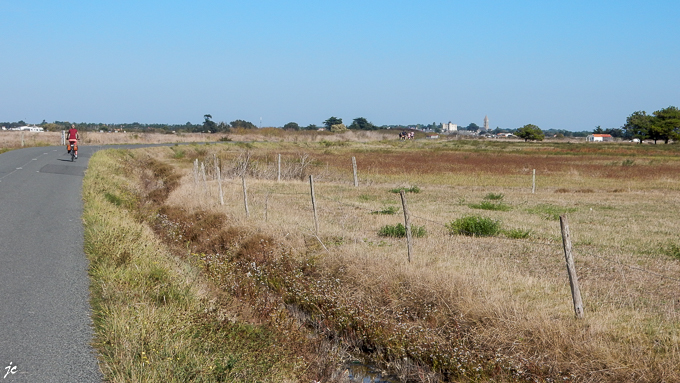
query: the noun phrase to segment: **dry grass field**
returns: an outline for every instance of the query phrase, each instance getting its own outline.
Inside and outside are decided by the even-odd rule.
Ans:
[[[288,380],[343,380],[344,362],[356,360],[380,367],[400,381],[605,381],[680,382],[680,244],[678,219],[680,196],[680,158],[675,145],[580,144],[471,141],[354,141],[318,138],[311,140],[283,139],[276,143],[245,139],[240,142],[149,149],[119,158],[138,174],[129,204],[115,195],[106,198],[115,205],[131,208],[182,261],[198,268],[209,287],[206,299],[219,321],[263,326],[280,335],[285,355],[300,355],[286,372]],[[586,317],[575,319],[560,235],[559,214],[568,215]],[[382,227],[404,223],[398,188],[414,190],[406,195],[413,225],[424,228],[426,236],[414,239],[412,261],[408,263],[405,239],[379,236]],[[497,221],[503,230],[491,237],[451,235],[450,223],[466,216],[481,216]],[[316,235],[308,175],[314,175],[319,229]],[[351,157],[358,161],[359,187],[353,185]],[[531,192],[532,169],[536,169],[536,193]],[[278,178],[278,154],[282,158],[280,182]],[[243,174],[246,182],[247,214],[243,188]],[[206,365],[196,371],[213,370]]]

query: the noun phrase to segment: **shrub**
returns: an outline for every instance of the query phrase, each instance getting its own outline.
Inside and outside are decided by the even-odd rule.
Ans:
[[[383,209],[383,210],[374,211],[370,214],[392,215],[396,214],[399,210],[399,208],[394,206],[389,206],[384,208]]]
[[[499,193],[500,194],[489,193],[483,198],[486,200],[502,200],[504,197],[504,195]]]
[[[403,190],[407,193],[418,193],[421,191],[419,187],[414,185],[409,188],[404,188],[406,187],[391,189],[390,192],[398,194]]]
[[[393,237],[400,238],[406,236],[406,227],[400,223],[396,225],[386,225],[381,228],[378,234],[385,237]],[[424,226],[411,225],[411,232],[412,236],[418,238],[423,237],[427,234]]]
[[[479,204],[470,204],[468,205],[470,208],[488,210],[499,211],[507,211],[511,210],[511,206],[498,202],[500,203],[495,203],[487,201],[484,201]]]
[[[499,221],[484,217],[478,216],[465,216],[449,223],[445,225],[449,231],[451,235],[485,236],[492,236],[497,235],[500,231],[500,227],[501,225]]]

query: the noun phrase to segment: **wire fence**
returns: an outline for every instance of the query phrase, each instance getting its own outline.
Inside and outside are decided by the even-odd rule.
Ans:
[[[609,246],[580,244],[574,246],[579,256],[585,256],[602,261],[611,266],[613,265],[630,270],[647,274],[647,275],[676,283],[680,283],[680,278],[626,263],[615,259],[596,254],[595,249],[604,249],[616,251],[623,253],[632,253],[634,252],[618,246]],[[529,238],[517,239],[510,238],[503,236],[494,236],[493,241],[505,241],[516,244],[528,244],[540,246],[545,246],[560,250],[564,247],[562,242],[544,242],[528,239]],[[370,208],[336,198],[317,193],[316,197],[322,201],[335,203],[340,206],[348,207],[354,209],[364,211],[370,214],[379,212],[381,208]],[[248,194],[255,195],[259,194],[268,196],[299,196],[302,198],[308,198],[311,194],[304,192],[287,192],[267,190],[265,191],[249,190]],[[449,227],[447,223],[435,220],[415,214],[410,214],[411,218],[436,225],[448,230]],[[218,180],[223,184],[230,184],[236,187],[244,186],[244,183],[226,179]],[[194,175],[197,180],[200,179],[196,173],[199,168],[196,161],[194,168]],[[245,167],[242,170],[242,177],[245,177]],[[531,188],[534,192],[535,185]],[[201,165],[200,169],[206,168]],[[356,173],[355,175],[355,186],[356,184]],[[278,178],[280,181],[280,174]],[[533,181],[535,184],[535,177]]]

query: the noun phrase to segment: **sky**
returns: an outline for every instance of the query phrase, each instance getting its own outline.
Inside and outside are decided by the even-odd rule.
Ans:
[[[576,131],[621,127],[630,114],[641,109],[650,113],[672,105],[680,106],[680,1],[523,0],[507,1],[406,1],[394,0],[294,1],[60,0],[0,0],[0,121],[36,123],[58,121],[105,123],[201,123],[207,113],[217,122],[243,119],[260,126],[282,126],[289,122],[320,125],[331,116],[342,118],[347,125],[361,116],[378,125],[452,122],[464,127],[473,122],[481,126],[486,115],[491,128],[517,128],[527,124]]]

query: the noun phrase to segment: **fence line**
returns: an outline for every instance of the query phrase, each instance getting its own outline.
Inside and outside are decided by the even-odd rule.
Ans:
[[[610,259],[597,255],[590,251],[585,251],[585,249],[595,247],[607,249],[615,249],[621,251],[626,249],[619,246],[601,246],[584,244],[572,246],[582,255],[593,257],[609,263],[618,265],[632,270],[641,272],[671,281],[680,283],[680,278],[671,277],[664,274],[636,266],[632,266],[619,261]],[[557,243],[540,242],[524,239],[516,239],[497,236],[487,238],[515,243],[530,244],[560,248],[564,245]],[[315,198],[333,202],[341,205],[374,213],[381,210],[376,210],[338,200],[334,198],[320,195],[315,191]],[[267,190],[266,192],[254,191],[248,191],[250,195],[261,194],[266,194],[268,203],[269,196],[277,195],[288,196],[292,195],[309,196],[309,193],[299,192],[301,193],[289,192],[274,192]],[[427,218],[409,213],[410,217],[432,223],[447,228],[447,224]],[[222,180],[222,183],[240,186],[240,184],[236,182],[226,180]],[[195,180],[197,164],[194,164]],[[204,191],[207,192],[207,184]],[[201,167],[205,166],[201,162]]]

